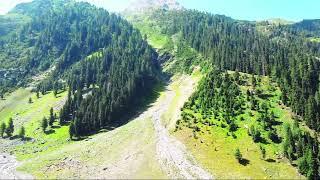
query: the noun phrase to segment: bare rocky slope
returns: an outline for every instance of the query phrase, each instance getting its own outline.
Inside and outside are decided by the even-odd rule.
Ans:
[[[180,10],[185,8],[181,5],[175,0],[138,0],[136,1],[132,1],[132,2],[125,10],[125,12],[129,13],[132,12],[138,13],[136,12],[142,12],[146,10],[159,9],[159,8],[163,9],[172,10]]]

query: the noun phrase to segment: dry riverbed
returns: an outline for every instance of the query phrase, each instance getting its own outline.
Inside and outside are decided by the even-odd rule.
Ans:
[[[14,156],[4,153],[0,153],[0,179],[32,179],[34,178],[30,175],[26,174],[16,171],[16,168],[20,165],[18,161],[16,160]]]
[[[37,178],[177,178],[200,179],[209,179],[213,178],[208,172],[200,167],[182,143],[175,139],[168,131],[167,124],[174,124],[178,117],[180,108],[194,90],[197,80],[189,76],[180,76],[174,78],[167,86],[155,103],[151,104],[149,108],[127,124],[113,130],[95,135],[85,140],[67,144],[56,150],[45,154],[41,154],[25,161],[18,169],[33,175]],[[16,167],[20,165],[13,156],[6,156],[7,159],[3,160],[2,166],[5,170],[4,177],[22,178],[25,177],[15,171]],[[166,119],[169,112],[175,116],[175,118]]]

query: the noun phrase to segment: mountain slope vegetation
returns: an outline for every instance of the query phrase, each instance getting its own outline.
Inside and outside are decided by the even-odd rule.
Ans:
[[[290,32],[290,28],[283,26],[274,27],[270,34],[261,33],[254,22],[239,21],[223,16],[209,14],[191,10],[179,11],[168,11],[164,9],[158,9],[157,11],[151,12],[146,12],[142,19],[152,19],[154,24],[159,28],[158,32],[168,37],[175,37],[180,34],[180,40],[198,52],[203,56],[206,63],[198,63],[204,69],[208,69],[212,68],[222,72],[228,70],[237,71],[260,76],[269,76],[279,85],[281,92],[281,96],[280,101],[285,105],[291,107],[295,121],[305,124],[312,130],[302,131],[294,135],[292,139],[292,131],[296,131],[300,128],[287,128],[287,135],[283,135],[283,138],[288,137],[290,139],[283,142],[285,147],[282,152],[290,160],[300,162],[299,169],[301,173],[311,178],[318,177],[318,169],[319,144],[318,140],[319,116],[317,109],[319,109],[319,62],[317,57],[319,57],[319,43],[308,41],[302,31],[298,30]],[[196,104],[202,102],[197,106],[193,106],[194,109],[202,113],[205,118],[212,113],[216,112],[213,117],[223,112],[227,113],[221,118],[227,121],[233,130],[236,126],[232,119],[238,116],[237,113],[240,109],[234,109],[237,104],[238,100],[232,100],[233,95],[236,95],[235,99],[241,97],[239,91],[233,92],[226,92],[217,96],[226,98],[218,101],[227,104],[215,103],[217,100],[211,97],[216,95],[210,83],[204,86],[200,85],[198,92],[193,96],[200,96],[202,99],[190,101]],[[301,151],[295,148],[293,144],[300,144],[308,147],[305,151]],[[208,78],[218,78],[217,74],[211,74],[213,70],[208,70]],[[198,117],[192,116],[187,119],[192,124]],[[271,129],[266,130],[272,132],[272,123],[270,123],[266,127]],[[209,83],[212,80],[206,79],[203,84]],[[269,119],[269,115],[263,115],[262,119],[266,118]],[[132,22],[137,24],[137,27],[143,27],[133,20]],[[313,159],[306,162],[307,157]],[[235,84],[231,87],[238,87]],[[237,108],[241,107],[241,103]]]
[[[35,91],[45,94],[49,90],[56,92],[69,86],[69,93],[67,103],[60,113],[61,119],[61,125],[72,120],[71,127],[71,132],[77,136],[83,135],[99,129],[120,117],[123,112],[129,112],[131,105],[135,104],[142,95],[148,94],[150,87],[155,83],[158,69],[156,61],[157,55],[137,31],[126,21],[114,14],[110,14],[106,11],[95,7],[87,3],[79,3],[72,1],[50,1],[36,0],[31,3],[19,5],[12,12],[31,17],[31,21],[23,26],[10,36],[10,40],[3,41],[2,45],[4,50],[1,62],[2,67],[8,69],[19,68],[21,76],[5,79],[1,86],[8,86],[7,79],[13,87],[19,83],[28,80],[27,78],[36,73],[52,68],[50,75],[36,87]],[[84,99],[83,91],[85,87],[88,93]],[[39,7],[40,11],[33,11]]]
[[[30,3],[22,3],[0,18],[0,77],[0,123],[2,151],[13,154],[24,163],[19,169],[41,178],[86,178],[90,177],[137,178],[153,177],[186,178],[214,177],[219,178],[259,178],[288,179],[303,178],[316,179],[320,177],[320,61],[318,20],[305,20],[299,23],[255,22],[236,20],[225,16],[185,9],[174,0],[164,0],[140,1],[126,11],[120,16],[89,4],[72,0],[35,0]],[[15,169],[0,164],[0,168]]]
[[[212,71],[200,82],[197,91],[191,96],[189,100],[182,109],[181,119],[177,123],[175,134],[193,151],[197,154],[198,161],[204,164],[213,173],[222,178],[240,178],[244,177],[249,178],[273,178],[278,179],[286,178],[291,179],[298,178],[302,178],[294,167],[290,166],[289,161],[282,157],[283,146],[286,136],[284,127],[293,126],[294,122],[289,111],[279,104],[280,98],[280,91],[275,82],[267,77],[252,76],[248,74],[233,72],[226,72]],[[237,160],[234,156],[237,148],[242,155],[241,159]],[[230,170],[227,172],[223,171],[226,167]],[[193,138],[186,138],[191,135]],[[208,91],[209,87],[213,91]]]

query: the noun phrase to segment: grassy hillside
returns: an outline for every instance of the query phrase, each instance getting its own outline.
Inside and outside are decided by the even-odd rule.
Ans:
[[[173,75],[178,73],[192,74],[193,70],[203,66],[207,61],[206,59],[187,44],[182,38],[181,33],[177,33],[172,35],[167,34],[165,28],[163,24],[159,24],[158,18],[153,17],[157,14],[152,11],[141,14],[126,14],[126,19],[133,24],[134,27],[140,30],[141,34],[146,37],[149,44],[154,48],[155,48],[160,56],[160,62],[162,65],[162,70],[167,73]]]
[[[165,177],[155,159],[154,138],[149,138],[154,136],[151,120],[146,117],[139,120],[131,122],[121,128],[115,130],[111,129],[82,141],[70,141],[69,130],[69,126],[60,126],[57,118],[51,129],[50,126],[44,134],[41,128],[41,122],[43,117],[49,118],[49,110],[52,106],[59,117],[58,112],[65,102],[67,97],[67,92],[60,92],[56,97],[50,92],[37,98],[36,93],[32,93],[27,89],[20,89],[8,95],[5,100],[0,100],[0,118],[5,122],[13,116],[15,128],[14,137],[18,132],[20,127],[24,126],[26,130],[26,139],[23,141],[16,137],[11,139],[7,138],[4,139],[0,138],[2,146],[0,150],[13,153],[22,164],[17,170],[32,174],[35,178],[68,178],[80,177],[85,178],[94,176],[99,178],[98,174],[110,172],[103,170],[106,165],[110,166],[123,158],[127,159],[130,156],[138,159],[131,162],[138,164],[132,164],[126,168],[126,163],[122,164],[126,170],[127,175],[123,175],[124,171],[112,170],[112,177],[133,177],[134,174],[136,178],[149,177]],[[140,155],[141,151],[138,147],[142,144],[149,144],[143,147],[143,154],[147,154],[142,159]],[[79,170],[88,170],[83,174]],[[135,170],[129,167],[138,166]],[[32,104],[28,103],[31,96]],[[154,89],[157,94],[160,89]],[[91,166],[93,169],[86,169]],[[149,100],[145,102],[149,103]]]
[[[134,27],[138,28],[143,35],[146,35],[149,44],[155,48],[158,49],[163,49],[172,50],[173,46],[172,40],[170,37],[165,34],[161,32],[161,28],[157,25],[157,22],[153,20],[150,16],[146,15],[145,16],[133,15],[127,15],[127,17],[128,21],[132,22],[134,26]]]
[[[273,126],[277,134],[280,138],[280,142],[274,142],[270,139],[269,132],[263,128],[262,122],[258,119],[262,116],[260,110],[252,110],[250,101],[245,100],[243,107],[244,111],[234,119],[238,128],[233,132],[230,131],[230,127],[222,116],[222,114],[214,117],[210,116],[204,116],[205,112],[198,108],[184,108],[183,111],[189,120],[180,121],[177,126],[177,130],[174,134],[183,142],[184,142],[193,153],[199,162],[200,162],[214,174],[220,178],[268,178],[283,179],[304,178],[289,162],[283,155],[282,145],[281,141],[285,138],[284,128],[285,124],[294,125],[293,114],[290,109],[282,105],[280,100],[281,92],[274,82],[269,77],[261,77],[261,80],[255,88],[260,91],[257,99],[259,107],[263,104],[269,104],[270,110],[275,115],[276,121]],[[243,82],[240,87],[243,98],[248,90],[253,90],[253,86],[248,74],[241,74],[240,78]],[[252,135],[248,133],[253,125],[257,127],[261,133],[261,137],[262,141],[258,142],[254,142]],[[239,163],[236,159],[234,154],[238,147],[244,158],[244,163]],[[264,156],[261,149],[265,149],[265,154]]]
[[[14,103],[17,108],[13,109],[7,105],[3,109],[9,114],[25,112],[22,116],[23,117],[33,114],[24,124],[28,141],[16,144],[8,149],[15,155],[22,164],[18,170],[32,174],[35,178],[99,178],[103,177],[108,178],[167,178],[166,174],[161,170],[156,154],[156,141],[155,132],[151,118],[160,105],[160,107],[170,94],[174,93],[174,98],[169,102],[170,104],[166,113],[161,116],[166,127],[174,129],[176,120],[175,116],[179,114],[179,109],[192,92],[196,83],[201,76],[200,72],[197,70],[193,76],[175,76],[172,81],[167,90],[163,90],[162,85],[154,90],[154,98],[152,102],[157,98],[157,102],[151,104],[150,101],[146,101],[148,109],[141,110],[141,114],[126,124],[118,128],[112,128],[104,130],[97,134],[78,141],[70,141],[67,126],[59,127],[58,123],[54,123],[55,127],[48,129],[47,134],[42,132],[40,124],[43,116],[48,116],[50,107],[57,109],[64,100],[66,96],[66,92],[60,93],[58,98],[54,98],[52,93],[47,94],[37,99],[34,94],[26,90],[24,91],[20,90],[7,97],[6,104]],[[29,105],[28,100],[31,96],[34,102]],[[22,118],[14,120],[15,124],[20,123]],[[15,140],[10,140],[6,139],[6,141],[12,142]]]
[[[91,138],[84,141],[79,141],[71,143],[49,150],[44,151],[28,157],[24,164],[19,169],[19,170],[33,174],[36,178],[81,178],[108,177],[102,174],[109,173],[109,177],[129,177],[134,175],[138,178],[145,177],[164,177],[154,159],[153,148],[154,148],[152,139],[153,133],[152,125],[150,119],[144,119],[140,121],[134,121],[116,130],[92,136]],[[120,166],[126,170],[115,169],[111,170],[105,168],[110,167],[114,164]],[[135,158],[135,161],[119,162],[117,162],[123,158]],[[144,145],[143,152],[138,149],[140,143],[146,144]],[[147,154],[147,156],[141,159],[140,153]],[[127,168],[128,164],[133,168]],[[134,162],[137,164],[130,164],[130,162]],[[146,131],[141,131],[141,129],[146,129]],[[53,137],[48,137],[49,141]],[[104,151],[100,151],[101,147]]]
[[[35,93],[31,93],[29,89],[19,89],[11,94],[4,100],[0,101],[0,109],[1,107],[0,116],[2,121],[6,123],[9,118],[13,118],[15,129],[13,136],[18,135],[19,129],[23,126],[26,132],[25,135],[26,139],[21,145],[15,146],[12,150],[10,146],[8,150],[17,154],[19,159],[27,159],[34,156],[39,156],[38,152],[49,151],[56,146],[66,143],[69,136],[68,129],[66,126],[61,128],[58,124],[58,118],[52,127],[48,129],[46,133],[42,132],[41,126],[41,122],[44,117],[49,118],[49,111],[51,107],[54,108],[54,112],[58,114],[58,112],[64,103],[65,102],[67,93],[66,92],[62,92],[55,98],[52,92],[44,95],[40,95],[38,99]],[[14,140],[8,140],[4,143],[9,143]],[[29,98],[32,98],[32,103],[29,103]]]

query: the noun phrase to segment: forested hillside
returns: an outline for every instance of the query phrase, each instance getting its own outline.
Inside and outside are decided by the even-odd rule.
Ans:
[[[122,38],[128,38],[128,36],[139,36],[128,23],[117,16],[109,13],[102,9],[99,9],[87,3],[76,3],[72,1],[61,1],[37,0],[33,2],[19,5],[7,15],[2,18],[6,18],[15,14],[31,18],[31,22],[18,26],[14,29],[14,33],[9,34],[6,40],[1,41],[1,68],[9,69],[15,69],[21,73],[21,77],[28,76],[47,69],[52,66],[56,66],[56,75],[62,72],[75,62],[79,61],[94,52],[106,47],[111,46]],[[8,79],[11,85],[17,85],[16,81]],[[128,43],[122,42],[121,46],[124,47]],[[13,79],[21,80],[18,76]]]
[[[202,55],[209,60],[209,64],[203,66],[207,69],[209,65],[220,71],[232,70],[252,74],[272,77],[280,87],[281,91],[281,101],[286,105],[292,108],[293,112],[297,115],[296,122],[302,120],[309,128],[319,132],[320,122],[318,109],[320,108],[320,101],[319,97],[320,87],[320,82],[319,43],[307,39],[304,31],[298,28],[301,25],[284,25],[274,26],[270,34],[265,34],[259,31],[256,24],[251,22],[241,21],[234,20],[225,16],[215,15],[190,10],[182,11],[168,11],[160,9],[148,15],[156,21],[161,33],[170,36],[180,34],[182,40]],[[310,135],[302,133],[295,134],[293,139],[288,129],[289,142],[284,151],[286,156],[290,159],[294,160],[298,159],[303,161],[303,158],[311,158],[315,160],[307,163],[309,168],[300,168],[301,172],[309,177],[318,177],[318,168],[319,144],[317,141],[317,133]],[[194,107],[207,116],[211,109],[216,109],[218,113],[223,112],[227,113],[226,119],[231,129],[234,129],[230,116],[236,117],[239,109],[234,109],[238,101],[233,102],[225,101],[234,96],[235,92],[225,92],[219,96],[226,97],[222,102],[228,104],[213,104],[217,100],[210,98],[215,94],[209,83],[207,86],[200,86],[199,91],[195,96],[199,96],[203,98],[204,104]],[[299,151],[293,145],[299,143],[308,148],[303,151]],[[305,30],[312,32],[310,28]],[[219,81],[214,75],[215,81]],[[232,87],[230,90],[237,89]],[[208,79],[206,83],[211,82]]]
[[[296,29],[296,30],[301,32],[310,37],[315,36],[319,37],[320,35],[320,19],[316,19],[312,20],[304,20],[300,22],[294,24],[290,26],[292,29]]]
[[[319,94],[320,90],[319,81],[319,68],[320,64],[318,59],[320,55],[318,43],[309,42],[304,40],[298,36],[293,38],[289,37],[285,39],[276,40],[274,39],[270,40],[255,30],[254,24],[234,20],[223,16],[206,14],[195,11],[164,11],[158,10],[158,22],[163,29],[164,33],[172,35],[181,31],[182,37],[188,44],[207,58],[210,59],[213,65],[222,70],[235,70],[252,74],[274,76],[277,80],[283,92],[283,100],[285,104],[290,106],[299,115],[304,118],[308,125],[315,130],[319,130],[319,115],[316,109],[320,105]],[[307,107],[310,105],[316,107],[310,113]],[[311,114],[317,118],[307,117]],[[152,17],[157,18],[157,16]]]
[[[220,178],[225,179],[255,178],[290,179],[299,178],[320,179],[320,39],[319,20],[306,20],[296,23],[289,23],[282,21],[263,21],[259,22],[236,20],[226,16],[186,9],[174,0],[144,0],[135,2],[121,15],[114,14],[85,2],[74,0],[33,0],[32,2],[19,4],[7,14],[0,16],[0,141],[0,153],[6,151],[23,161],[22,170],[41,178],[86,178],[90,177],[143,178],[154,177],[196,179]],[[0,168],[9,171],[16,168],[0,162]]]
[[[106,10],[97,8],[87,3],[79,3],[67,0],[36,0],[32,2],[19,5],[6,16],[10,16],[15,13],[27,17],[31,20],[14,28],[14,32],[7,35],[8,38],[1,41],[1,47],[0,66],[7,78],[1,79],[1,89],[4,93],[11,88],[24,84],[31,76],[49,69],[49,76],[37,86],[35,90],[43,94],[52,89],[55,93],[69,86],[69,94],[67,102],[60,115],[62,124],[72,121],[70,132],[77,136],[90,133],[94,130],[98,130],[113,121],[117,120],[132,109],[131,105],[136,105],[141,97],[147,95],[151,86],[155,84],[158,68],[156,60],[158,56],[142,37],[140,33],[136,30],[125,20],[114,14],[109,14]]]

